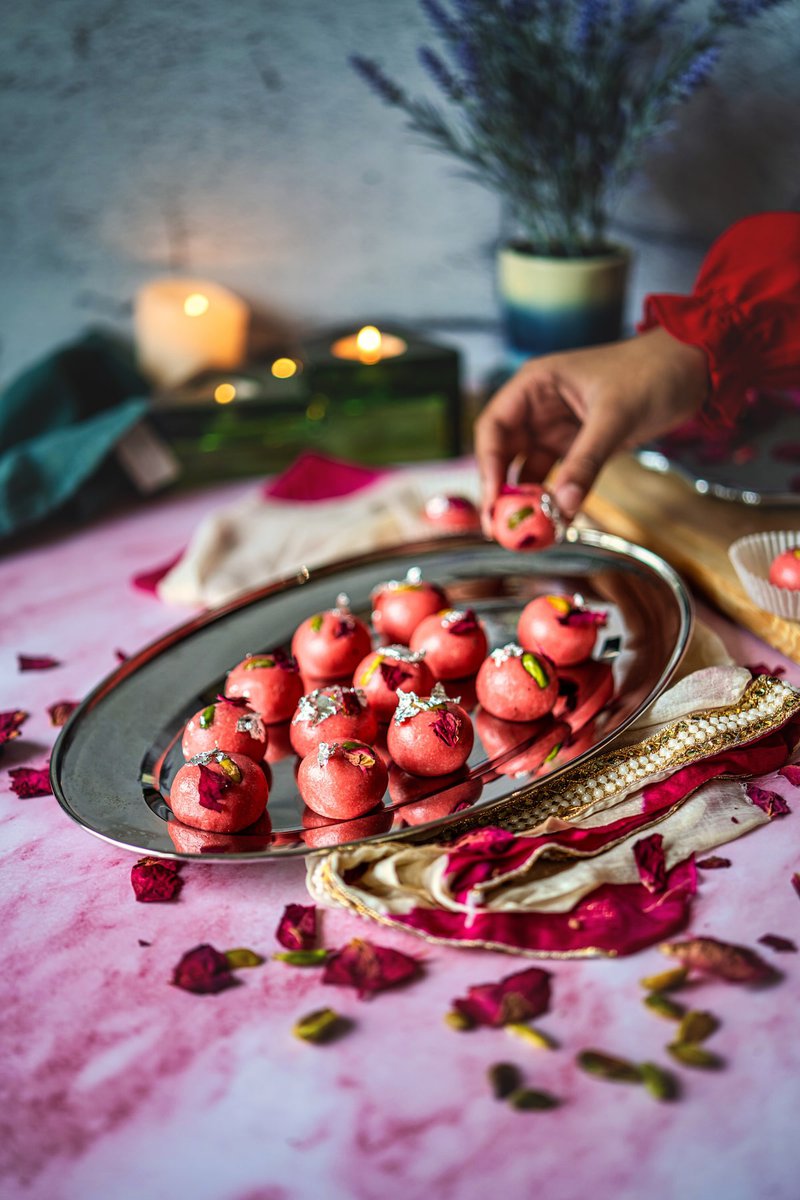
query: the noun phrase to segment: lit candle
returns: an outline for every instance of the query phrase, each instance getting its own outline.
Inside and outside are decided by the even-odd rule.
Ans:
[[[229,369],[238,366],[245,354],[249,311],[245,302],[221,285],[190,279],[163,278],[145,285],[137,294],[134,307],[134,326],[139,368],[159,387],[172,387],[183,382],[200,371],[209,368]]]
[[[374,326],[364,326],[357,333],[340,338],[331,345],[331,354],[338,358],[358,361],[367,365],[378,363],[383,359],[396,357],[406,352],[407,344],[404,340],[391,334],[383,333]]]

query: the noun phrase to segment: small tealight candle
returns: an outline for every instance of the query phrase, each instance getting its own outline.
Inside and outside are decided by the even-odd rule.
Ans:
[[[331,347],[331,353],[335,358],[355,360],[367,365],[378,363],[383,359],[397,357],[406,352],[407,344],[403,339],[391,334],[383,333],[374,326],[364,326],[357,333],[337,339]]]
[[[145,285],[137,294],[134,307],[134,327],[138,362],[142,371],[158,386],[166,388],[182,383],[200,371],[209,368],[227,369],[239,366],[245,355],[249,310],[244,301],[223,286],[193,279],[163,278]]]

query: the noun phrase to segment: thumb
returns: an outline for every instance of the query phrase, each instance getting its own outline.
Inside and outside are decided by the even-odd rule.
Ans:
[[[566,520],[572,520],[608,458],[620,448],[629,430],[630,418],[627,412],[612,404],[591,410],[557,471],[553,484],[552,492],[562,514]]]

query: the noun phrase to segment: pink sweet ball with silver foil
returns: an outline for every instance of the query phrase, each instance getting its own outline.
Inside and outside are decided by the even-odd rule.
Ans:
[[[364,693],[359,689],[338,685],[331,685],[314,690],[301,698],[292,720],[289,734],[292,747],[301,758],[308,754],[323,741],[331,742],[346,739],[370,742],[378,730],[377,717],[368,705]]]
[[[447,609],[428,617],[416,628],[411,638],[410,645],[412,650],[425,652],[427,665],[435,679],[456,679],[472,675],[477,671],[487,652],[488,644],[485,632],[472,609]]]
[[[536,597],[523,608],[518,621],[517,633],[518,641],[525,649],[542,651],[558,666],[570,666],[590,658],[600,629],[606,624],[607,618],[604,612],[592,609],[585,605],[580,597],[567,594],[549,594]]]
[[[472,501],[465,496],[440,494],[432,497],[426,502],[424,509],[424,517],[433,527],[449,532],[476,532],[480,530],[481,524],[478,509]]]
[[[241,697],[248,700],[249,704],[268,725],[290,719],[304,690],[296,660],[279,648],[259,654],[247,656],[230,671],[226,679],[225,694],[230,697]]]
[[[424,660],[424,652],[410,650],[408,646],[392,645],[370,652],[354,670],[353,685],[363,690],[369,706],[375,713],[379,721],[388,723],[396,707],[398,691],[413,692],[420,694],[429,694],[434,684],[434,679]]]
[[[438,585],[422,579],[420,570],[412,567],[402,581],[391,580],[380,584],[372,591],[372,624],[379,637],[389,643],[408,645],[415,629],[424,618],[447,607],[448,601],[445,591]]]
[[[350,611],[347,595],[341,593],[334,608],[314,614],[301,623],[292,638],[292,651],[304,676],[327,680],[350,678],[355,668],[371,647],[370,633],[366,625]]]
[[[555,503],[543,488],[535,484],[520,484],[515,486],[505,485],[493,506],[491,517],[493,538],[503,547],[517,551],[534,551],[543,549],[551,545],[559,538],[560,521]]]
[[[244,700],[239,702],[221,697],[215,702],[206,706],[191,717],[184,730],[181,747],[184,758],[189,759],[206,751],[221,750],[234,754],[242,754],[256,762],[264,758],[268,742],[268,731],[262,719]]]
[[[306,806],[322,816],[342,820],[360,817],[376,807],[383,797],[388,781],[387,769],[372,747],[360,741],[346,739],[341,741],[323,742],[304,757],[299,767],[297,779],[299,790]]]
[[[220,753],[203,754],[180,768],[173,781],[170,793],[170,807],[175,817],[184,824],[214,833],[233,833],[251,826],[265,811],[269,793],[266,777],[260,766],[244,756]]]
[[[786,550],[776,556],[771,563],[769,571],[769,582],[774,586],[789,590],[800,590],[800,548],[795,547]]]
[[[545,655],[527,650],[515,643],[510,643],[490,653],[481,666],[476,681],[477,696],[481,706],[493,715],[509,721],[535,721],[552,710],[558,694],[558,684],[555,666]]]
[[[474,733],[470,716],[456,701],[449,698],[438,683],[429,697],[419,697],[412,693],[400,693],[398,705],[388,729],[387,744],[393,762],[402,769],[412,774],[428,776],[447,775],[460,769],[468,759],[474,742]]]

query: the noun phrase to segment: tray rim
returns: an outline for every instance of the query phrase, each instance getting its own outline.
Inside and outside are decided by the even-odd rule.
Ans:
[[[120,684],[159,655],[204,628],[270,596],[346,570],[397,557],[420,555],[443,549],[456,550],[489,542],[476,534],[454,534],[386,547],[314,567],[307,567],[245,593],[223,605],[200,612],[144,646],[101,679],[73,711],[58,735],[50,760],[50,785],[61,808],[83,830],[117,848],[168,860],[235,864],[261,862],[277,862],[321,856],[335,848],[290,847],[232,855],[221,853],[196,854],[148,848],[115,838],[95,827],[74,809],[61,784],[61,774],[66,756],[84,715]],[[495,806],[513,799],[529,798],[545,782],[549,783],[601,752],[632,724],[667,687],[688,648],[694,621],[694,605],[688,588],[678,571],[656,553],[614,534],[595,529],[583,529],[568,527],[561,544],[610,552],[648,567],[666,584],[676,602],[679,618],[678,637],[658,682],[639,706],[592,748],[546,776],[532,781],[473,810],[484,818]],[[463,819],[463,811],[407,830],[393,830],[344,843],[350,846],[372,842],[418,840],[423,832],[445,830],[457,817]]]

